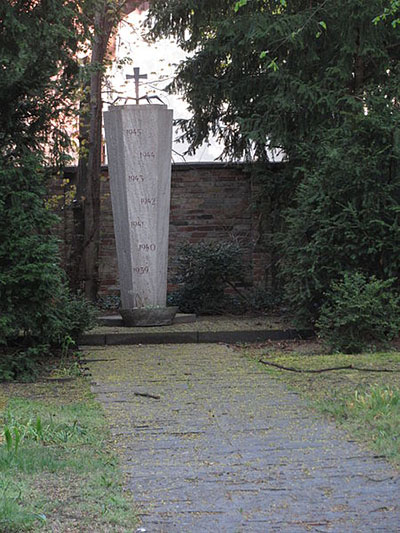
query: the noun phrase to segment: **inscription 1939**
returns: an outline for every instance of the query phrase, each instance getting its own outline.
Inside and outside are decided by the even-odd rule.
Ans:
[[[142,274],[149,273],[149,267],[147,266],[138,266],[133,268],[133,272],[137,273],[138,274]]]

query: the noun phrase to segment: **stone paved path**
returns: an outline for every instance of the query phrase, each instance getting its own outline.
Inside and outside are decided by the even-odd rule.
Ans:
[[[139,507],[144,529],[149,533],[203,533],[338,532],[400,532],[400,476],[388,464],[352,442],[332,424],[325,421],[306,408],[299,397],[274,380],[256,363],[222,345],[115,346],[92,350],[90,357],[101,361],[90,363],[96,393],[109,415],[114,437],[125,453],[125,467],[131,489]]]

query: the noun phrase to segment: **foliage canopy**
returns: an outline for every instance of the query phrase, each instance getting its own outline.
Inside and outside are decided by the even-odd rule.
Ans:
[[[212,132],[216,132],[224,139],[228,155],[236,157],[256,152],[258,157],[266,157],[266,148],[283,149],[292,162],[298,154],[298,144],[303,141],[311,142],[318,139],[318,129],[321,124],[339,125],[344,113],[362,113],[368,93],[383,85],[387,97],[397,94],[393,76],[397,74],[400,54],[400,36],[389,24],[373,25],[372,19],[382,11],[383,1],[375,0],[367,3],[361,0],[308,1],[294,0],[284,3],[279,0],[253,0],[236,9],[237,2],[229,0],[154,0],[150,12],[151,35],[156,36],[174,35],[183,49],[194,54],[182,64],[172,88],[183,92],[193,112],[193,118],[181,124],[193,150]]]
[[[46,180],[63,162],[68,141],[64,127],[71,109],[78,83],[78,67],[77,53],[84,41],[86,32],[80,3],[73,0],[7,0],[0,5],[0,137],[0,344],[9,344],[23,332],[27,342],[44,344],[61,343],[66,335],[73,335],[77,325],[71,310],[75,303],[71,302],[59,263],[57,242],[49,233],[56,219],[47,209],[44,201]]]
[[[400,193],[399,142],[400,33],[391,22],[392,15],[377,19],[392,4],[384,0],[315,0],[257,0],[236,2],[232,0],[154,0],[149,19],[152,36],[174,35],[182,47],[193,54],[180,66],[171,90],[183,91],[194,116],[180,125],[192,151],[213,132],[225,142],[225,153],[234,158],[244,157],[262,163],[268,161],[271,151],[282,151],[286,164],[278,183],[266,169],[263,186],[271,204],[283,206],[284,216],[277,220],[273,231],[281,231],[278,245],[275,240],[275,250],[279,249],[281,269],[288,297],[298,318],[303,324],[315,321],[331,282],[342,279],[345,272],[359,272],[382,279],[396,278],[395,285],[399,286],[400,225],[399,216]]]

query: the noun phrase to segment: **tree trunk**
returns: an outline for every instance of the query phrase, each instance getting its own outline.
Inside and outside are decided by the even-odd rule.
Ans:
[[[86,183],[88,156],[89,128],[89,96],[90,87],[89,80],[84,88],[80,103],[79,120],[79,160],[77,169],[76,188],[76,192],[75,199],[73,203],[73,230],[71,238],[71,252],[67,264],[67,273],[70,286],[73,292],[77,293],[84,290],[84,285],[83,260],[82,262],[85,225],[84,216],[84,202],[86,191]]]
[[[116,21],[114,15],[109,15],[107,3],[103,1],[96,12],[94,21],[95,31],[90,66],[91,66],[88,122],[85,123],[85,115],[81,120],[83,136],[80,142],[85,141],[79,160],[77,179],[77,204],[74,211],[75,233],[75,245],[79,248],[78,255],[81,259],[77,272],[79,276],[83,277],[83,287],[85,295],[89,300],[96,301],[97,295],[99,278],[98,273],[100,231],[100,184],[101,162],[102,116],[102,97],[101,93],[103,76],[104,62],[111,33]]]
[[[140,0],[131,0],[128,10],[126,0],[116,0],[113,6],[109,0],[100,0],[94,18],[94,35],[90,65],[91,69],[88,109],[88,116],[81,119],[81,135],[80,142],[82,148],[79,159],[77,178],[77,200],[74,212],[75,235],[74,242],[76,248],[72,255],[78,258],[72,280],[77,276],[81,281],[72,283],[73,287],[82,287],[87,298],[95,302],[97,297],[99,278],[100,207],[100,185],[101,163],[102,133],[102,98],[101,94],[105,60],[110,37],[124,10],[127,14],[140,4]]]

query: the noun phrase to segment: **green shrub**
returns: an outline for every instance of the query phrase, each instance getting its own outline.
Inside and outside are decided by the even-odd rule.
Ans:
[[[51,229],[57,219],[46,207],[44,202],[47,173],[41,165],[41,156],[26,152],[21,157],[17,166],[12,160],[0,159],[0,345],[10,345],[21,342],[24,346],[47,345],[62,345],[66,336],[75,338],[92,323],[93,314],[90,307],[83,299],[70,295],[65,280],[65,274],[59,264],[58,242],[51,234]]]
[[[115,294],[110,294],[106,295],[102,295],[97,298],[96,305],[99,310],[104,311],[113,311],[118,310],[121,306],[121,299],[119,295]]]
[[[7,381],[14,381],[27,382],[34,381],[38,375],[39,371],[39,367],[36,358],[39,347],[29,348],[24,351],[20,351],[16,353],[8,353],[0,354],[0,382]],[[47,350],[45,346],[43,350]]]
[[[369,279],[360,273],[346,273],[341,281],[332,283],[330,289],[326,294],[326,302],[322,305],[319,318],[316,324],[319,335],[332,349],[348,353],[362,351],[372,344],[377,343],[385,343],[393,339],[400,332],[400,297],[392,290],[393,280],[380,280],[373,276]]]
[[[279,310],[282,304],[282,295],[279,291],[268,289],[264,289],[260,287],[254,287],[246,292],[246,297],[248,300],[248,304],[249,310],[264,312],[270,312]]]
[[[65,322],[64,327],[65,327],[64,336],[69,335],[75,343],[83,332],[92,328],[96,325],[97,311],[94,305],[90,302],[82,295],[68,295],[68,296],[64,305],[60,310],[60,319],[64,319]]]
[[[368,103],[368,115],[362,110],[359,116],[351,117],[343,113],[338,118],[338,128],[327,129],[321,126],[319,132],[319,142],[312,151],[304,153],[303,180],[296,190],[295,205],[286,212],[286,227],[280,240],[283,257],[280,264],[283,271],[287,300],[296,316],[297,324],[303,326],[314,325],[332,281],[340,279],[344,272],[364,272],[368,277],[375,276],[379,279],[396,278],[397,289],[400,289],[400,232],[399,215],[400,193],[400,137],[398,133],[400,125],[400,115],[373,100]]]
[[[243,279],[242,251],[238,243],[231,241],[226,242],[203,242],[196,244],[185,244],[179,249],[178,264],[178,281],[181,285],[180,289],[173,295],[173,300],[183,312],[194,312],[199,314],[218,313],[223,311],[226,303],[224,292],[228,285],[232,286]]]
[[[80,82],[78,52],[86,41],[87,26],[84,20],[80,3],[57,0],[50,2],[0,2],[0,17],[2,28],[0,35],[0,51],[2,70],[0,87],[0,344],[5,354],[14,354],[6,370],[13,379],[33,373],[29,365],[37,354],[44,355],[51,345],[66,346],[66,339],[73,339],[87,323],[86,308],[69,295],[64,273],[60,266],[58,243],[51,232],[58,219],[47,208],[45,200],[48,178],[61,174],[61,170],[69,159],[70,141],[67,125],[75,114],[73,102]]]

